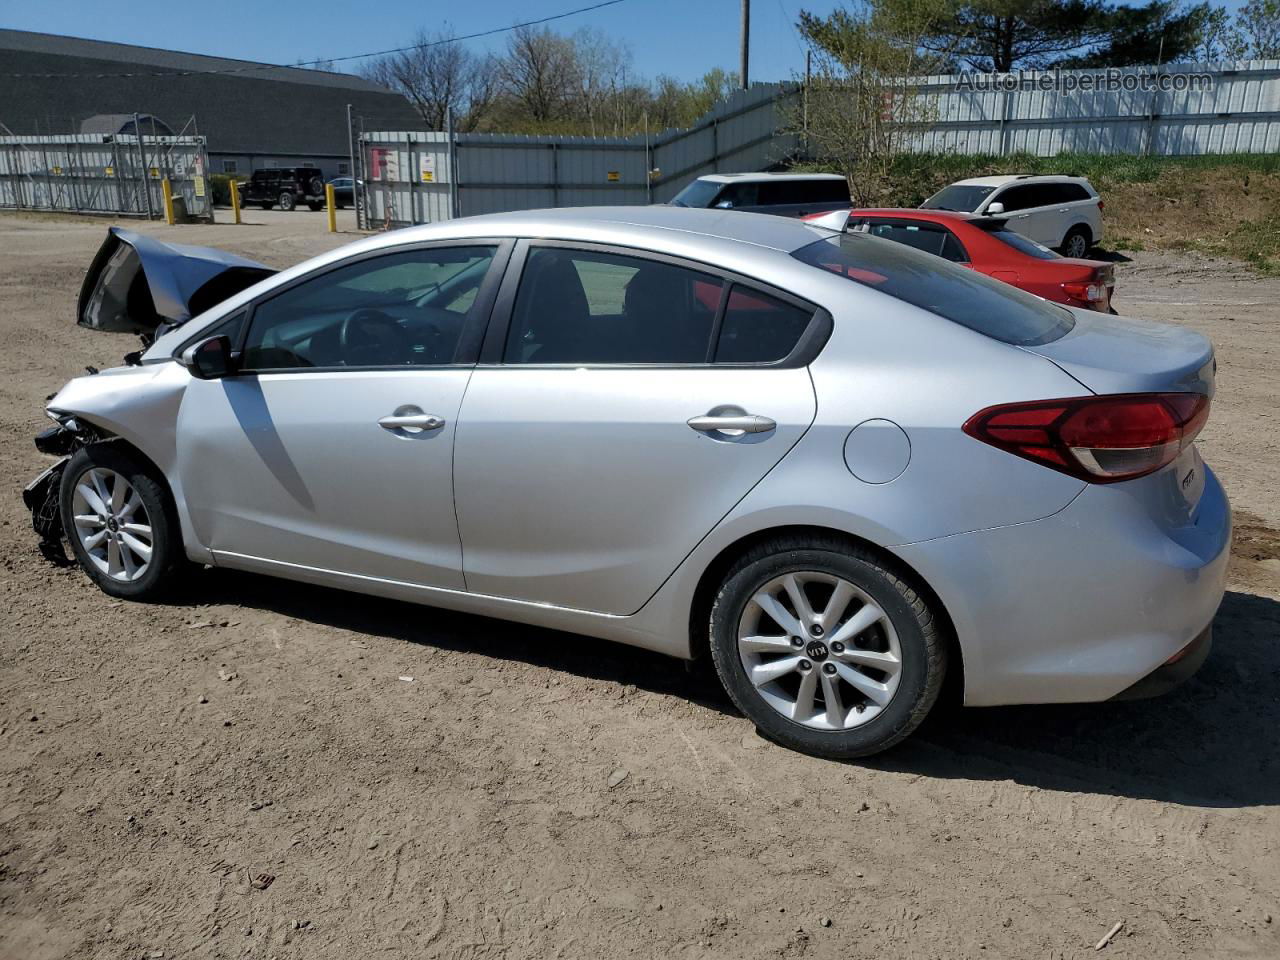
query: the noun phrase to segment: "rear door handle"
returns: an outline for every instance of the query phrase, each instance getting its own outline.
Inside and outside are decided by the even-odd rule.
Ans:
[[[422,413],[418,414],[384,416],[377,421],[379,426],[388,430],[406,429],[429,430],[439,429],[445,425],[445,419],[435,415]]]
[[[741,415],[706,415],[693,417],[686,422],[693,429],[700,432],[723,432],[740,431],[744,433],[762,433],[776,429],[776,422],[768,417],[756,415],[743,414]]]

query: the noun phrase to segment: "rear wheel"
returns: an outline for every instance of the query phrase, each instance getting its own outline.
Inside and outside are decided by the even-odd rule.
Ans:
[[[73,456],[63,474],[60,501],[63,527],[77,560],[88,576],[109,596],[143,600],[158,595],[170,585],[185,560],[176,514],[167,490],[148,465],[113,441],[85,446]]]
[[[1082,258],[1086,256],[1092,244],[1091,232],[1085,227],[1077,226],[1070,229],[1064,238],[1060,251],[1064,256],[1072,258]]]
[[[839,759],[867,756],[886,750],[908,736],[925,718],[938,696],[946,668],[946,649],[927,601],[900,574],[872,553],[838,541],[778,541],[750,551],[730,571],[716,597],[710,621],[712,660],[729,696],[767,738],[805,753]]]
[[[323,204],[319,202],[315,201],[309,201],[307,205],[311,211],[318,211],[322,208]]]

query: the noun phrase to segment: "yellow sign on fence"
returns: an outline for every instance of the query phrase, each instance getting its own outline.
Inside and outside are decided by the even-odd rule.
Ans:
[[[105,176],[110,177],[114,177],[114,168],[111,166],[106,166],[104,169]]]
[[[607,180],[610,182],[616,182],[620,181],[620,171],[607,171]]]
[[[193,176],[194,195],[198,198],[202,198],[205,197],[205,181],[204,177],[200,175]]]

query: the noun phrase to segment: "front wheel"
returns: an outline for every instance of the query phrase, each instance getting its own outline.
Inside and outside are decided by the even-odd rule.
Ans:
[[[947,650],[928,602],[899,572],[869,551],[840,541],[779,541],[750,551],[730,570],[714,601],[710,621],[711,649],[714,666],[731,699],[767,738],[807,754],[837,759],[864,757],[886,750],[907,737],[924,719],[938,698],[947,664]]]
[[[294,196],[291,192],[285,191],[280,194],[278,202],[282,210],[287,211],[293,210],[296,204],[296,200]]]
[[[113,441],[85,446],[72,457],[63,474],[60,503],[64,531],[83,570],[108,595],[130,599],[150,599],[169,587],[185,560],[177,518],[168,491],[149,466]]]

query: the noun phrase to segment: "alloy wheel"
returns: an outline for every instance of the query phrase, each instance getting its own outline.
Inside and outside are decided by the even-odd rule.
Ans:
[[[76,483],[72,497],[73,518],[75,533],[89,560],[100,572],[113,579],[123,582],[134,582],[145,574],[152,557],[154,542],[151,520],[138,492],[123,475],[104,467],[95,467],[85,472]]]
[[[768,581],[751,596],[740,618],[737,636],[739,656],[749,682],[773,709],[793,722],[819,730],[845,731],[871,721],[887,706],[897,692],[902,670],[902,654],[898,636],[888,616],[870,595],[849,580],[826,573],[807,571],[788,573]]]
[[[1076,233],[1068,239],[1065,253],[1067,257],[1074,258],[1083,258],[1088,251],[1088,243],[1086,239],[1082,234]]]

